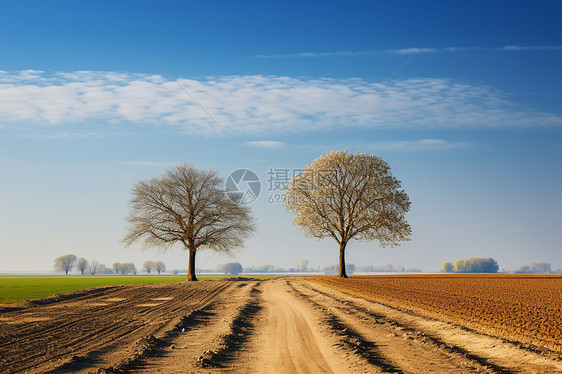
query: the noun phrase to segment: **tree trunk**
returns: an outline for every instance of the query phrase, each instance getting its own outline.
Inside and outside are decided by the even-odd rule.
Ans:
[[[343,278],[348,278],[348,277],[346,273],[345,262],[345,248],[347,243],[346,242],[342,240],[340,243],[339,250],[339,272],[338,277]]]
[[[195,265],[196,249],[194,248],[189,248],[188,267],[188,281],[197,281],[197,278],[195,272]]]

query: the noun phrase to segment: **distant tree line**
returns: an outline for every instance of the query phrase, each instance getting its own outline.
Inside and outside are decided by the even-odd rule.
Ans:
[[[54,261],[54,270],[57,272],[63,272],[68,275],[74,269],[78,271],[83,275],[86,273],[93,275],[100,274],[117,274],[126,275],[131,274],[135,275],[139,272],[133,263],[122,263],[116,262],[109,268],[95,260],[88,261],[84,258],[79,258],[71,253],[57,257]],[[152,270],[159,274],[167,269],[165,265],[162,261],[152,262],[154,261],[146,261],[143,266],[143,270],[149,275]]]
[[[518,268],[519,269],[514,272],[517,273],[552,273],[551,267],[551,263],[532,263],[528,265],[524,265]]]
[[[448,273],[452,272],[459,273],[496,273],[499,269],[498,263],[492,258],[488,258],[472,257],[465,260],[458,260],[453,264],[450,262],[446,262],[442,264],[441,270]]]

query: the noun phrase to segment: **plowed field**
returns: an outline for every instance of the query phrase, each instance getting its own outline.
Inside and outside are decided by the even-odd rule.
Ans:
[[[454,322],[470,327],[500,335],[506,338],[562,351],[562,276],[494,275],[425,275],[401,276],[358,276],[343,280],[332,277],[316,277],[315,281],[370,300],[382,302],[397,307],[413,308],[419,311],[425,311],[439,318],[445,318]]]
[[[464,327],[462,317],[457,324],[444,319],[429,306],[425,309],[404,296],[426,289],[419,284],[433,285],[431,278],[417,277],[417,283],[404,276],[404,283],[393,279],[388,281],[388,291],[402,306],[392,306],[393,299],[378,301],[373,279],[354,278],[345,280],[323,277],[288,277],[266,280],[234,279],[148,285],[117,286],[86,290],[29,302],[25,306],[0,308],[0,373],[309,373],[562,373],[562,360],[558,352],[539,346],[528,348],[515,341],[507,341],[490,333],[483,334]],[[453,303],[462,301],[467,277],[456,291],[446,295]],[[426,290],[425,299],[439,300],[438,290]],[[405,302],[418,307],[404,308]],[[479,303],[480,298],[471,298],[472,303]],[[481,316],[474,311],[470,316]]]

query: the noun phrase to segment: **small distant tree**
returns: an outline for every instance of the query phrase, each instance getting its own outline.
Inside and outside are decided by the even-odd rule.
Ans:
[[[197,169],[189,164],[183,164],[169,170],[162,177],[138,182],[133,189],[130,204],[129,225],[128,232],[123,239],[126,247],[142,239],[146,245],[159,247],[164,251],[176,244],[181,245],[188,253],[188,281],[196,281],[195,266],[196,253],[202,249],[210,249],[214,251],[229,253],[235,248],[243,246],[245,240],[254,230],[254,221],[249,207],[229,198],[226,193],[224,180],[218,176],[217,171]]]
[[[465,272],[465,269],[464,260],[456,260],[454,264],[454,272],[460,273]]]
[[[152,261],[145,261],[143,265],[142,270],[148,274],[155,268],[155,263]]]
[[[91,275],[94,275],[98,272],[99,268],[100,265],[98,261],[94,260],[93,260],[89,262],[88,269]]]
[[[441,270],[446,273],[448,273],[453,272],[454,268],[453,264],[450,262],[444,262],[442,265]]]
[[[127,264],[129,272],[133,274],[134,275],[135,275],[139,272],[138,271],[136,267],[133,263],[128,263],[130,264]]]
[[[76,269],[80,271],[82,276],[84,273],[87,269],[88,267],[88,262],[85,258],[81,257],[83,258],[79,258],[76,264]]]
[[[75,255],[71,254],[66,254],[68,255],[64,255],[57,257],[54,261],[54,270],[59,272],[63,272],[67,275],[69,274],[74,266],[74,265],[78,258]]]
[[[116,262],[114,263],[113,263],[112,267],[113,271],[115,274],[119,274],[121,269],[121,264],[117,262]]]
[[[228,263],[218,266],[218,270],[228,275],[237,275],[243,272],[243,268],[241,264],[237,262],[233,263]]]
[[[118,270],[121,275],[125,275],[129,273],[129,268],[127,263],[120,263],[118,269]]]
[[[101,274],[111,274],[113,273],[112,269],[108,268],[107,266],[103,264],[99,264],[98,267],[98,273]]]
[[[518,272],[525,273],[529,273],[531,269],[529,265],[524,265],[519,267]]]
[[[401,183],[392,175],[389,165],[379,156],[360,153],[352,154],[345,151],[333,151],[316,159],[299,174],[292,178],[286,187],[287,197],[284,201],[285,208],[295,213],[293,223],[301,228],[305,235],[317,238],[331,238],[337,241],[339,246],[339,277],[347,278],[345,259],[345,248],[350,240],[369,241],[378,240],[381,246],[394,245],[409,239],[411,228],[404,217],[410,208],[409,197],[401,187]]]
[[[162,261],[158,261],[154,263],[154,268],[157,272],[157,274],[160,274],[161,272],[166,270],[166,266],[165,265]]]

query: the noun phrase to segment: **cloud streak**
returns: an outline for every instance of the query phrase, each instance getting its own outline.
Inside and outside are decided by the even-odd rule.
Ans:
[[[363,103],[375,93],[375,97],[346,124],[345,128],[494,128],[556,126],[562,125],[562,119],[559,115],[534,110],[508,100],[505,94],[490,87],[443,79],[425,78],[399,80],[387,85],[369,82],[359,79],[306,79],[278,76],[249,75],[211,77],[199,80],[182,78],[177,80],[231,134],[266,137],[278,134],[330,131],[340,125]],[[183,133],[205,136],[226,136],[225,132],[174,82],[157,75],[87,71],[65,73],[57,72],[28,71],[0,72],[0,131],[12,130],[44,133],[55,138],[92,135],[106,137],[112,134],[136,132],[136,128],[166,129]],[[259,142],[248,145],[271,148],[280,144]]]
[[[367,144],[366,146],[375,152],[382,151],[413,152],[426,151],[443,151],[467,148],[473,146],[469,143],[465,142],[453,142],[441,139],[420,139],[418,140],[413,140],[389,142],[378,142]]]
[[[322,52],[305,52],[289,54],[274,54],[270,55],[264,54],[259,54],[252,57],[258,58],[305,58],[328,57],[348,57],[368,55],[386,54],[395,55],[411,55],[447,52],[476,51],[497,51],[501,52],[514,51],[562,51],[562,46],[524,46],[509,45],[500,47],[456,47],[434,48],[429,48],[417,47],[398,49],[372,50],[350,51]]]
[[[271,149],[279,149],[285,147],[286,143],[279,141],[265,140],[261,140],[259,141],[252,141],[246,142],[247,145],[258,148]]]

